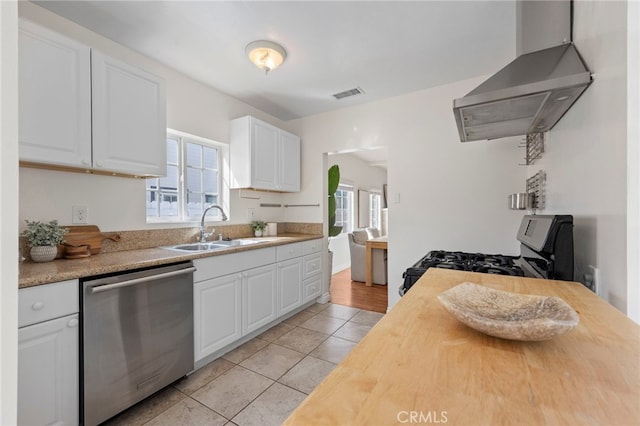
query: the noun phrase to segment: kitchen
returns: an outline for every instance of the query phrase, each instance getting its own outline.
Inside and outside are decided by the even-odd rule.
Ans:
[[[517,139],[461,144],[457,141],[450,102],[484,81],[483,77],[465,79],[386,100],[282,123],[158,64],[30,4],[21,5],[33,19],[41,19],[55,29],[90,41],[108,52],[160,70],[173,83],[169,85],[168,126],[222,141],[228,140],[228,119],[249,113],[287,128],[305,141],[302,157],[303,192],[286,196],[286,203],[303,204],[319,202],[325,167],[317,161],[324,153],[381,144],[389,147],[389,186],[391,195],[389,277],[400,277],[405,268],[427,250],[438,248],[516,253],[517,247],[514,235],[522,214],[506,210],[506,194],[521,191],[526,178],[541,168],[547,172],[548,213],[572,213],[576,219],[575,243],[585,249],[575,256],[579,278],[590,263],[600,267],[606,300],[638,321],[637,220],[638,213],[637,146],[633,125],[637,110],[637,91],[626,90],[635,80],[620,77],[634,74],[632,66],[637,66],[637,30],[633,33],[635,3],[577,2],[574,39],[587,63],[595,71],[595,82],[549,135],[545,156],[532,168],[518,166],[522,156]],[[139,206],[116,215],[107,207],[115,200],[97,195],[113,193],[112,188],[134,200],[140,190],[136,182],[89,176],[81,180],[76,175],[23,169],[20,173],[20,190],[11,187],[17,173],[16,155],[3,137],[2,173],[3,196],[3,252],[14,254],[17,248],[15,224],[24,219],[12,200],[19,199],[21,212],[41,212],[43,218],[67,218],[76,193],[89,197],[91,219],[108,231],[146,228]],[[286,210],[283,220],[290,222],[322,222],[322,211]],[[3,286],[3,319],[15,311],[15,293]],[[16,282],[16,265],[7,261],[15,256],[3,256],[3,282]],[[8,343],[15,334],[9,321],[2,320]],[[388,286],[390,307],[399,299],[393,285]],[[3,19],[11,19],[11,6],[3,3]],[[4,124],[11,108],[3,108],[3,133],[11,131]],[[222,113],[214,111],[210,101],[224,106]],[[433,180],[450,182],[447,187],[429,184]],[[2,394],[10,399],[10,385]],[[427,220],[416,212],[428,212]],[[484,221],[479,228],[476,218],[481,217]],[[280,201],[278,194],[267,201]],[[628,22],[628,32],[620,22]],[[460,191],[454,197],[450,188]],[[27,189],[32,196],[22,196]]]

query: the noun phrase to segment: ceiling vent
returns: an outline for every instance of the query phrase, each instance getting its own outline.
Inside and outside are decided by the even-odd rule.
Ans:
[[[350,89],[339,93],[333,94],[333,98],[334,97],[338,100],[348,97],[349,97],[366,93],[359,87],[355,87],[357,88]]]

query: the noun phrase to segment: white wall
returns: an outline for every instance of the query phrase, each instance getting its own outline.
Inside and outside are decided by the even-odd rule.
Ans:
[[[387,183],[387,175],[386,170],[379,167],[375,167],[370,165],[366,162],[352,154],[335,154],[328,157],[329,165],[337,164],[340,168],[341,178],[341,182],[352,185],[354,190],[355,220],[354,227],[358,228],[357,214],[358,190],[377,191],[382,194],[383,184]],[[333,253],[333,274],[350,267],[350,255],[347,234],[341,234],[330,239],[329,248]]]
[[[389,306],[393,306],[398,298],[397,291],[403,271],[429,250],[440,249],[517,253],[518,247],[515,237],[522,213],[507,210],[507,194],[525,190],[526,168],[517,165],[522,161],[523,151],[517,147],[519,137],[488,142],[460,143],[452,110],[452,100],[465,94],[484,80],[477,78],[376,102],[297,120],[295,131],[303,138],[303,193],[287,195],[289,199],[313,200],[325,204],[326,179],[322,164],[323,153],[358,148],[387,147],[389,154],[388,171],[389,193]],[[322,217],[324,208],[316,213],[319,221]]]
[[[289,125],[252,107],[185,76],[172,69],[101,36],[29,2],[19,2],[19,15],[75,39],[114,57],[145,69],[162,77],[166,80],[167,103],[167,127],[224,143],[229,141],[229,120],[241,116],[250,114],[287,130]],[[71,207],[78,204],[89,208],[89,223],[99,225],[102,230],[109,231],[139,229],[177,225],[147,225],[144,202],[145,194],[144,180],[98,176],[20,168],[20,208],[19,212],[21,227],[25,219],[46,220],[57,219],[63,224],[71,224]],[[278,221],[284,218],[284,209],[258,207],[260,203],[281,203],[282,195],[273,193],[259,192],[260,200],[241,199],[239,191],[233,190],[230,197],[230,223],[249,223],[247,208],[255,208],[255,219]],[[124,203],[126,208],[119,207]]]
[[[18,211],[15,201],[18,196],[18,186],[15,178],[17,174],[18,148],[17,107],[18,103],[17,48],[17,4],[13,2],[0,2],[0,54],[1,58],[0,65],[0,195],[0,278],[0,424],[5,425],[16,424],[17,410],[17,340],[18,318],[17,312],[18,272],[17,252],[18,248],[18,234],[16,225],[18,218]]]
[[[0,65],[0,192],[0,271],[0,424],[7,425],[16,424],[17,408],[18,328],[18,264],[17,260],[18,240],[18,230],[16,226],[18,219],[18,208],[15,201],[18,197],[18,184],[15,178],[18,172],[18,52],[17,48],[18,38],[18,10],[15,2],[0,2],[0,54],[2,58]]]
[[[627,23],[627,61],[627,174],[628,178],[627,197],[627,274],[627,315],[640,324],[640,77],[640,25],[640,2],[634,1],[627,3],[628,10]]]
[[[627,303],[627,263],[625,254],[627,249],[627,183],[626,72],[626,2],[575,2],[574,41],[587,66],[594,72],[594,82],[548,135],[545,154],[539,163],[530,169],[531,175],[541,168],[547,172],[547,213],[573,214],[576,273],[574,279],[582,281],[588,264],[599,268],[602,296],[620,310],[625,312]]]

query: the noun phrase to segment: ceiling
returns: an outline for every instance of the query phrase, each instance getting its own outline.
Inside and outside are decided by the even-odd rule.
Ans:
[[[104,36],[174,68],[191,77],[285,121],[407,93],[480,75],[492,74],[515,57],[515,1],[281,1],[66,1],[39,1],[35,3]],[[268,39],[279,43],[286,49],[288,56],[284,64],[267,75],[248,61],[244,48],[250,41]],[[331,95],[360,86],[364,94],[337,100]]]

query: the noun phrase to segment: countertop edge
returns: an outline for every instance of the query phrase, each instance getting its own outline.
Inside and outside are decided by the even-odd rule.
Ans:
[[[63,281],[104,274],[198,259],[272,247],[323,238],[323,235],[313,234],[286,234],[276,237],[269,237],[269,241],[258,244],[233,247],[215,251],[196,253],[183,253],[159,247],[153,248],[104,253],[81,259],[60,259],[47,263],[21,262],[19,266],[19,289]]]

